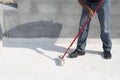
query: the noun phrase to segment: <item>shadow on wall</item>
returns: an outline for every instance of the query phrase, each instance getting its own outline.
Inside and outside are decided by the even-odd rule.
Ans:
[[[17,8],[18,7],[17,3],[3,3],[3,5],[6,5],[10,7]]]
[[[25,38],[42,38],[40,37],[45,38],[43,37],[52,38],[58,38],[60,34],[62,27],[63,27],[62,24],[58,23],[53,23],[53,21],[38,21],[36,22],[31,22],[24,24],[18,26],[9,30],[5,33],[4,32],[4,36],[14,38],[20,38],[18,37]]]

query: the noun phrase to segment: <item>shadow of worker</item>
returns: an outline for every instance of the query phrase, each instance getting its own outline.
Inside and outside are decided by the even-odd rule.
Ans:
[[[46,57],[52,60],[56,60],[55,59],[51,57],[44,53],[45,52],[41,50],[43,50],[57,52],[62,53],[67,49],[65,48],[64,47],[55,45],[56,42],[58,37],[59,37],[61,31],[63,26],[61,25],[63,24],[57,23],[53,23],[53,21],[38,21],[36,22],[31,22],[17,26],[13,28],[12,28],[6,32],[4,33],[4,37],[5,36],[9,38],[27,38],[27,39],[31,38],[29,39],[35,38],[42,38],[40,39],[44,38],[44,41],[40,42],[42,40],[35,42],[34,41],[34,39],[33,40],[33,41],[19,41],[21,40],[15,41],[10,41],[10,42],[6,40],[6,42],[4,39],[3,43],[3,46],[6,47],[22,48],[28,48],[34,50],[38,53],[41,54]],[[46,40],[52,40],[51,42]]]

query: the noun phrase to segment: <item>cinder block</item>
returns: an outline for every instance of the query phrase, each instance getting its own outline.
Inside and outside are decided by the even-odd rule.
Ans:
[[[5,3],[15,3],[17,1],[15,0],[0,0],[0,2]]]

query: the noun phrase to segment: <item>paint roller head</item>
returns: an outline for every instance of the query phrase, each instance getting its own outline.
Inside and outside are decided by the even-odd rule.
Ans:
[[[58,56],[58,58],[56,58],[56,64],[59,66],[63,66],[65,64],[65,60],[66,59],[62,58],[62,56]]]

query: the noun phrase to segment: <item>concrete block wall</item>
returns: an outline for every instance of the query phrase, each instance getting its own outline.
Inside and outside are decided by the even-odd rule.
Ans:
[[[79,22],[81,11],[81,7],[78,3],[77,0],[17,0],[18,6],[18,8],[16,9],[4,9],[4,31],[3,35],[7,37],[20,38],[39,38],[43,37],[52,38],[59,38],[57,37],[64,38],[70,38],[75,36],[78,31],[79,26]],[[120,38],[120,31],[119,22],[120,12],[116,9],[119,9],[120,5],[119,6],[120,2],[119,0],[114,0],[113,2],[112,0],[111,19],[111,24],[112,34],[112,38]],[[99,38],[100,29],[99,28],[99,24],[97,18],[97,16],[94,17],[92,21],[89,33],[89,38]]]

